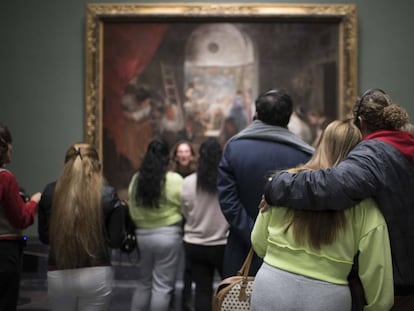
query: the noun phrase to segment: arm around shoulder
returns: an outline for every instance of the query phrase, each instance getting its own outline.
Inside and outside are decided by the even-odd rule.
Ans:
[[[265,185],[265,199],[270,205],[283,206],[296,209],[319,210],[339,210],[352,207],[363,199],[373,196],[379,187],[381,171],[376,168],[376,158],[372,151],[363,153],[360,149],[350,152],[350,155],[337,166],[328,169],[312,170],[307,170],[295,173],[285,172],[281,172],[276,174],[269,179]]]

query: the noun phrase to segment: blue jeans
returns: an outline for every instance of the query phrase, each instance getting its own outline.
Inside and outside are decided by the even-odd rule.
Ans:
[[[138,241],[141,258],[139,269],[139,277],[136,289],[133,295],[131,306],[131,311],[164,311],[168,310],[175,284],[179,260],[182,248],[182,227],[178,225],[149,229],[137,229],[136,234]]]
[[[59,311],[100,311],[109,310],[110,300],[114,275],[112,267],[106,266],[99,266],[97,267],[92,267],[73,269],[50,271],[48,273],[48,296],[50,304],[52,310]]]

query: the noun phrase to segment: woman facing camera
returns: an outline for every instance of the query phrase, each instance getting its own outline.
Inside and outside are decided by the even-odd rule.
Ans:
[[[347,278],[353,265],[354,258],[359,252],[359,275],[364,289],[367,304],[363,310],[389,310],[393,303],[393,284],[391,254],[387,227],[384,219],[375,202],[371,199],[365,199],[350,209],[339,211],[325,211],[321,212],[311,211],[291,210],[281,207],[271,208],[258,216],[252,234],[252,244],[256,253],[265,260],[254,281],[251,303],[253,311],[268,310],[326,310],[347,311],[351,310],[351,295]],[[295,172],[322,169],[337,165],[361,140],[362,136],[357,127],[348,121],[335,121],[329,124],[322,135],[319,145],[310,161],[302,167],[289,170]]]
[[[180,174],[183,178],[193,173],[196,168],[195,153],[194,149],[189,141],[183,140],[179,140],[174,146],[171,155],[172,160],[170,165],[172,166],[171,170]]]

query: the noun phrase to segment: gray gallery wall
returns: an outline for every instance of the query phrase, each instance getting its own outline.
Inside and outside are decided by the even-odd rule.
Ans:
[[[9,166],[22,186],[30,192],[41,191],[45,184],[55,178],[61,169],[64,153],[72,142],[83,140],[84,110],[85,5],[89,2],[85,0],[13,0],[2,3],[0,25],[0,122],[6,124],[11,128],[14,138],[14,148],[13,163]],[[358,12],[358,78],[360,91],[372,87],[380,87],[388,92],[414,116],[414,108],[412,95],[414,76],[414,42],[413,38],[414,22],[412,15],[414,11],[414,2],[409,0],[309,1],[277,1],[285,3],[356,3]],[[93,1],[94,2],[129,2],[125,1]],[[157,3],[153,1],[134,1],[145,3]],[[35,232],[35,227],[31,227],[29,234]],[[190,2],[185,1],[162,1],[164,2]],[[234,2],[256,2],[239,0]]]

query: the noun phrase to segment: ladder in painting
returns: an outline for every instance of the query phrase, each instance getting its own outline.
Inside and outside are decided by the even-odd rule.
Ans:
[[[168,104],[175,105],[180,111],[181,109],[181,103],[176,81],[174,73],[173,66],[165,64],[166,63],[161,62],[161,71],[164,88],[164,92],[166,97],[167,106]]]

